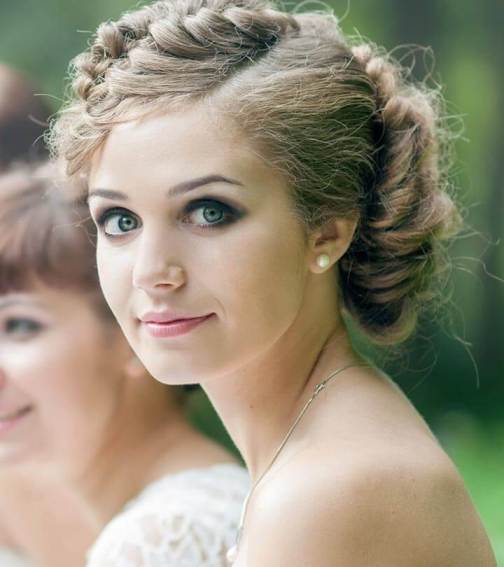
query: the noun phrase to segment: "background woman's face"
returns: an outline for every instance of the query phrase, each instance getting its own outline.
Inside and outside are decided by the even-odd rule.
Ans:
[[[258,355],[286,333],[300,312],[308,274],[304,229],[293,213],[293,206],[284,181],[254,153],[243,138],[228,127],[213,121],[197,108],[190,111],[154,117],[116,126],[94,159],[90,180],[90,206],[92,215],[99,228],[98,262],[101,284],[107,300],[132,346],[151,374],[167,384],[205,380],[230,371]],[[153,312],[162,318],[201,318],[196,326],[156,324]]]
[[[53,461],[55,456],[72,458],[87,451],[97,450],[96,443],[109,422],[118,399],[121,382],[117,345],[112,326],[106,332],[107,325],[99,318],[88,297],[77,292],[54,289],[40,285],[27,293],[11,293],[0,296],[0,465],[33,458],[39,461]]]

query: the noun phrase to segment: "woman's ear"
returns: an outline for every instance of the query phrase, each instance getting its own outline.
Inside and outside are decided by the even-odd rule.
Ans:
[[[357,225],[358,219],[335,218],[328,221],[319,227],[313,230],[309,239],[309,262],[310,270],[314,273],[322,273],[333,267],[336,262],[343,256],[348,249],[353,238]]]

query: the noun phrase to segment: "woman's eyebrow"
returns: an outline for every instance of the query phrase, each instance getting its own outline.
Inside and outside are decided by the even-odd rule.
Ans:
[[[88,192],[88,200],[95,196],[116,200],[129,200],[126,194],[119,191],[108,189],[102,189],[98,188]]]
[[[170,197],[181,194],[208,184],[217,182],[230,184],[238,186],[243,186],[242,182],[220,175],[212,174],[179,183],[172,187],[167,192],[167,196]]]
[[[0,310],[6,309],[12,306],[27,305],[32,305],[40,307],[41,303],[38,300],[30,298],[31,299],[20,297],[4,297],[0,299]]]
[[[9,299],[0,299],[0,310],[6,309],[13,305],[15,305],[19,303],[20,302],[15,300]]]
[[[212,174],[179,183],[169,189],[166,194],[169,197],[171,197],[182,194],[208,184],[219,182],[243,187],[243,182],[220,175]],[[115,190],[98,188],[89,191],[88,196],[88,200],[95,196],[101,197],[114,200],[127,201],[128,197],[125,193]]]

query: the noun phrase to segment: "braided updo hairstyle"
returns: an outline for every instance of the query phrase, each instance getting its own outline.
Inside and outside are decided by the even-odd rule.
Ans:
[[[336,18],[330,13],[288,14],[261,0],[161,0],[100,26],[89,49],[73,61],[72,97],[53,125],[51,138],[54,154],[66,161],[68,174],[85,173],[93,154],[115,124],[155,112],[174,110],[196,102],[207,102],[234,121],[272,167],[281,171],[288,178],[296,208],[308,229],[337,217],[358,219],[356,233],[345,255],[338,261],[341,307],[374,343],[391,345],[406,339],[414,329],[420,307],[436,296],[433,285],[446,263],[444,240],[456,232],[460,217],[441,174],[442,155],[441,98],[438,91],[413,82],[402,67],[373,44],[353,45],[341,32]]]

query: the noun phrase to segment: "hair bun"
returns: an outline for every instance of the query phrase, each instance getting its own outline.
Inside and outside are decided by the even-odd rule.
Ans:
[[[358,230],[351,246],[340,263],[346,307],[357,320],[360,325],[377,343],[390,344],[404,340],[413,330],[421,305],[435,297],[433,282],[446,265],[441,241],[455,233],[459,227],[460,216],[454,203],[446,191],[440,168],[439,149],[443,134],[439,121],[441,106],[437,92],[409,84],[403,79],[401,66],[374,52],[370,45],[352,49],[354,54],[376,85],[377,105],[376,117],[380,125],[380,138],[377,142],[375,177],[369,187]]]

